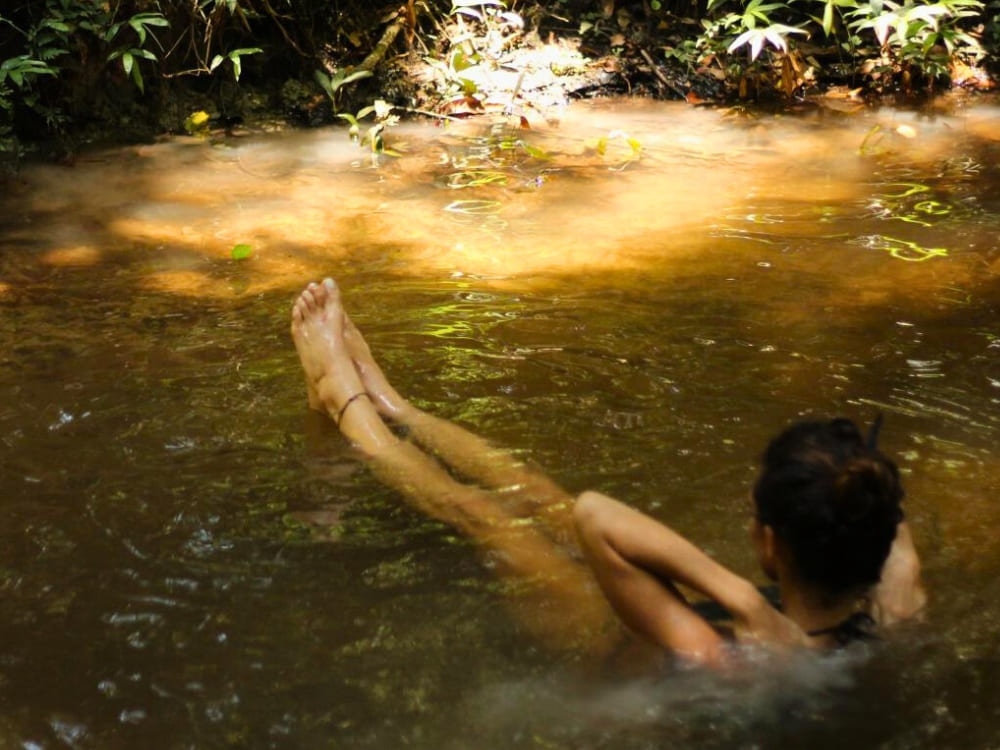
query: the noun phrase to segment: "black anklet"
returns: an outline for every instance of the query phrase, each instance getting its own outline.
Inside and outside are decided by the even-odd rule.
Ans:
[[[349,406],[357,399],[363,396],[371,398],[366,391],[362,391],[351,396],[343,405],[338,412],[334,422],[339,426],[344,414]]]

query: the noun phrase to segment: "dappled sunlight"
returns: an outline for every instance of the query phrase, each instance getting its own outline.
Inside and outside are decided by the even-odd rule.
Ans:
[[[208,297],[219,296],[221,291],[218,279],[212,278],[209,274],[192,271],[162,271],[149,274],[141,281],[141,285],[148,291],[156,291],[194,297]]]
[[[1000,106],[994,105],[974,108],[970,109],[964,121],[964,126],[967,131],[975,136],[995,143],[1000,141]]]
[[[889,112],[835,122],[781,118],[727,119],[713,111],[631,102],[628,111],[608,106],[576,107],[527,131],[510,124],[451,123],[446,129],[404,124],[386,135],[402,156],[374,158],[336,129],[220,142],[187,138],[91,155],[72,169],[49,167],[30,172],[22,201],[31,220],[9,232],[8,241],[29,241],[41,264],[78,269],[110,261],[142,287],[201,297],[230,296],[235,278],[247,293],[293,288],[307,278],[380,269],[411,276],[460,274],[497,280],[685,265],[697,258],[703,273],[788,264],[799,248],[827,236],[829,247],[856,254],[870,244],[869,261],[856,258],[849,304],[877,306],[890,301],[902,282],[909,289],[967,282],[971,264],[956,259],[930,273],[883,262],[890,254],[917,260],[926,249],[907,237],[905,221],[927,225],[950,207],[897,197],[910,188],[893,187],[887,198],[872,194],[871,176],[900,162],[908,169],[940,159],[963,122],[925,122],[905,113]],[[850,226],[871,205],[897,223],[868,236]],[[925,204],[945,207],[922,214],[913,210]]]
[[[81,245],[74,247],[66,247],[43,252],[40,257],[41,262],[46,265],[67,267],[80,266],[92,266],[100,262],[102,258],[102,253],[98,248],[88,245]]]

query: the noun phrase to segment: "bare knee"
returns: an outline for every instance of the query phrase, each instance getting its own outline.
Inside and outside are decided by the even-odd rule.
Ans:
[[[595,491],[587,490],[577,496],[573,508],[573,520],[576,531],[582,538],[591,536],[600,529],[602,515],[608,499],[605,495]]]

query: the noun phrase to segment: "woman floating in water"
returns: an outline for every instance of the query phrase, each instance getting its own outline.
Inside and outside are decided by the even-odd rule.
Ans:
[[[369,457],[378,476],[403,494],[415,507],[473,537],[488,551],[496,572],[524,584],[517,600],[521,620],[533,634],[554,647],[591,649],[606,655],[619,652],[625,643],[650,645],[695,663],[724,664],[731,638],[774,646],[831,647],[871,635],[875,629],[915,615],[924,605],[917,555],[900,507],[903,494],[896,466],[876,448],[877,423],[866,441],[851,421],[803,422],[790,427],[768,445],[754,490],[753,543],[764,572],[779,584],[780,610],[756,586],[719,564],[667,526],[600,493],[587,491],[574,500],[546,477],[464,429],[414,407],[391,386],[343,308],[338,287],[330,280],[307,286],[292,310],[292,335],[305,372],[310,407],[330,415],[344,435]],[[720,605],[731,619],[731,637],[725,637],[684,598],[678,587],[683,586]],[[385,420],[407,428],[412,441],[399,439]]]

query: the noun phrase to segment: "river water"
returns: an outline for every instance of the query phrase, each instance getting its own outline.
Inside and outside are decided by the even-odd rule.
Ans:
[[[664,103],[610,102],[527,115],[529,130],[504,121],[397,125],[384,138],[397,156],[373,155],[337,129],[214,139],[182,139],[88,154],[71,167],[28,167],[0,198],[0,744],[12,748],[780,748],[995,749],[1000,730],[1000,318],[1000,108],[987,102],[926,112],[881,111],[749,117]],[[398,388],[422,406],[456,420],[547,469],[567,490],[600,489],[668,521],[736,570],[757,579],[744,531],[755,460],[769,434],[800,416],[844,414],[863,421],[885,412],[884,449],[899,459],[931,599],[927,617],[869,650],[761,664],[754,675],[719,677],[696,671],[637,679],[601,674],[580,654],[551,653],[534,642],[503,602],[520,593],[494,578],[470,541],[412,509],[376,479],[330,425],[307,413],[299,368],[287,331],[289,305],[307,280],[338,278],[348,306]]]

